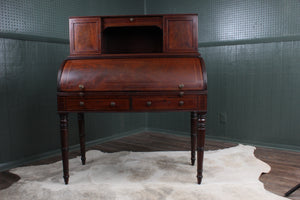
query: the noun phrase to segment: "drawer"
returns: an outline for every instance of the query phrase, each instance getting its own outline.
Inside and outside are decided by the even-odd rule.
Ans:
[[[138,111],[163,110],[193,110],[198,108],[197,97],[197,96],[177,97],[168,97],[156,96],[142,97],[136,96],[132,98],[132,109]]]
[[[118,17],[114,18],[104,18],[103,21],[103,25],[104,29],[108,27],[113,27],[132,26],[157,26],[161,28],[162,28],[162,17]]]
[[[91,98],[67,97],[69,98],[65,98],[65,103],[64,110],[69,111],[125,111],[129,110],[130,106],[129,99],[126,98],[122,99],[103,99]]]

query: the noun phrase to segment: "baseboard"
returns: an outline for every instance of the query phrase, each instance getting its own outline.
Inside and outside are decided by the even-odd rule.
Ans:
[[[300,147],[298,146],[290,145],[286,145],[274,143],[268,143],[256,141],[239,139],[230,138],[215,136],[206,135],[206,139],[214,140],[222,142],[226,142],[237,143],[248,145],[252,145],[257,147],[272,148],[291,151],[300,152]],[[185,136],[190,137],[190,132],[180,131],[175,131],[163,129],[153,128],[149,128],[149,126],[146,130],[146,131],[151,132],[153,132],[165,134],[169,134],[181,136]]]
[[[214,136],[211,136],[207,135],[206,138],[209,139],[218,141],[225,142],[239,143],[247,145],[252,145],[257,147],[272,148],[282,150],[292,151],[296,152],[300,152],[300,148],[299,146],[291,145],[287,145],[275,143],[269,143],[257,141],[247,140],[230,138]]]
[[[160,133],[165,134],[169,134],[181,136],[188,136],[188,137],[190,136],[190,132],[182,131],[176,131],[163,129],[155,128],[149,128],[149,127],[145,129],[145,131],[150,132]]]
[[[183,136],[190,137],[190,133],[191,132],[166,130],[166,129],[150,128],[142,128],[136,129],[121,133],[111,136],[90,141],[86,142],[87,147],[118,139],[134,134],[137,134],[143,132],[154,132],[164,134]],[[291,145],[286,145],[270,143],[266,143],[255,141],[244,140],[228,138],[215,136],[206,135],[206,138],[209,139],[218,141],[223,142],[228,142],[239,143],[249,145],[253,145],[258,147],[271,148],[300,152],[300,147]],[[16,167],[21,166],[43,159],[59,155],[61,154],[61,149],[50,151],[43,153],[31,156],[21,159],[4,163],[0,163],[0,171],[5,171]],[[79,150],[79,144],[69,146],[69,151]]]
[[[139,128],[137,129],[132,130],[124,132],[123,132],[119,134],[107,137],[94,140],[86,142],[86,147],[91,146],[99,144],[110,141],[118,139],[134,134],[140,133],[145,131],[145,128]],[[76,149],[79,149],[79,144],[74,146],[76,146]]]
[[[16,167],[23,166],[30,163],[40,160],[59,155],[61,154],[61,150],[59,149],[55,149],[57,150],[50,151],[35,155],[16,160],[8,162],[2,163],[0,163],[0,172],[8,170]],[[136,129],[124,132],[111,136],[98,139],[86,142],[87,147],[99,144],[117,139],[128,136],[129,135],[140,133],[145,131],[145,129],[143,128],[138,128],[140,129]],[[81,145],[77,144],[69,147],[69,151],[72,151],[77,150],[81,147],[79,146]]]

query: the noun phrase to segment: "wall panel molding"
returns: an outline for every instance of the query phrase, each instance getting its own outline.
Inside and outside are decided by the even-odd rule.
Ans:
[[[1,163],[0,164],[0,171],[3,171],[11,169],[16,167],[21,166],[35,162],[40,160],[45,159],[56,156],[60,156],[61,154],[61,150],[59,147],[58,149],[50,151],[45,152],[31,156],[26,157],[12,161]],[[143,132],[146,129],[142,128],[138,128],[125,132],[119,133],[115,135],[110,136],[89,141],[86,142],[86,147],[90,147],[95,145],[114,140],[119,139],[126,136]],[[69,152],[75,151],[80,149],[80,145],[76,144],[69,147]]]
[[[6,33],[0,32],[0,38],[14,39],[19,40],[33,41],[42,42],[54,43],[61,44],[69,44],[69,39],[55,38],[39,36],[34,35],[30,35],[15,33]]]
[[[295,35],[297,36],[285,36],[281,37],[265,38],[258,38],[242,40],[236,40],[220,41],[202,42],[198,43],[198,48],[205,47],[224,46],[235,45],[254,44],[268,43],[281,42],[300,41],[300,35]]]

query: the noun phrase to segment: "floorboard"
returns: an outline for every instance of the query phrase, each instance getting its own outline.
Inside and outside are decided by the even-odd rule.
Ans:
[[[270,173],[261,175],[260,179],[264,184],[266,189],[274,193],[282,196],[291,188],[300,183],[300,152],[297,152],[268,148],[257,147],[255,151],[255,156],[270,165],[272,169]],[[183,136],[176,136],[169,134],[164,134],[148,132],[138,134],[129,136],[116,140],[100,144],[87,148],[87,150],[94,149],[100,150],[106,152],[129,151],[177,151],[190,150],[190,138]],[[0,173],[0,190],[8,187],[15,182],[19,180],[19,177],[6,171]],[[205,146],[205,150],[213,150],[231,147],[237,145],[236,143],[223,142],[211,140],[206,140]],[[58,161],[61,159],[59,155],[51,158],[38,161],[39,162],[32,163],[32,165],[46,164]],[[289,196],[290,199],[295,200],[300,200],[300,189]],[[79,151],[75,151],[70,153],[71,158],[79,155]]]

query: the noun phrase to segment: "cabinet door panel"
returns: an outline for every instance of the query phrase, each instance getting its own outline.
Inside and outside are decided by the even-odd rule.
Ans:
[[[167,52],[196,52],[199,50],[197,49],[198,45],[197,43],[198,37],[197,33],[198,31],[198,23],[197,16],[193,15],[189,16],[188,15],[186,16],[165,16],[164,21],[164,51]]]
[[[101,48],[100,36],[101,31],[100,30],[101,24],[100,18],[79,18],[77,19],[70,19],[69,24],[70,22],[69,28],[70,26],[70,54],[73,55],[86,55],[90,54],[94,55],[96,54],[100,54]]]

